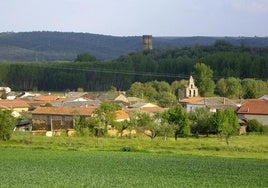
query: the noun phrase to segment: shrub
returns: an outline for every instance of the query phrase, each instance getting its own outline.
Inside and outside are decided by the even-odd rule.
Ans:
[[[247,132],[263,132],[263,126],[260,122],[255,119],[251,119],[253,120],[249,120],[247,126]]]

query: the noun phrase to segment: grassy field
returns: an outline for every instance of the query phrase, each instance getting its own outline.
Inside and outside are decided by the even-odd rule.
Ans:
[[[11,140],[7,142],[0,142],[0,187],[267,187],[268,183],[268,135],[260,135],[238,136],[231,138],[231,144],[228,148],[224,141],[215,137],[203,138],[188,138],[180,139],[176,141],[171,138],[166,141],[160,138],[151,141],[148,137],[128,138],[102,138],[98,139],[90,137],[86,138],[78,137],[55,137],[33,136],[25,134],[18,134],[13,136]]]
[[[90,151],[69,151],[59,150],[37,149],[1,148],[0,165],[0,187],[267,187],[268,183],[268,160],[244,159],[227,158],[215,157],[203,157],[190,155],[168,154],[134,152]]]
[[[78,137],[56,136],[52,137],[38,136],[33,136],[29,134],[15,134],[9,142],[0,142],[0,147],[27,148],[52,149],[70,150],[89,151],[121,151],[125,150],[130,151],[144,152],[163,153],[185,154],[205,156],[215,156],[237,158],[245,158],[268,159],[268,135],[251,135],[235,136],[230,138],[230,145],[227,146],[224,139],[220,139],[215,136],[196,138],[179,138],[176,142],[173,137],[165,141],[160,137],[153,140],[145,136],[141,136],[130,139],[126,137],[121,138],[107,137],[98,139],[93,137]]]

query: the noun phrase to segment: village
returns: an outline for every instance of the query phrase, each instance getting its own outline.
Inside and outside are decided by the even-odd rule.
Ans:
[[[38,134],[49,136],[59,135],[63,132],[67,132],[69,135],[73,135],[75,131],[75,119],[77,116],[88,118],[92,117],[96,109],[104,102],[114,103],[121,106],[121,110],[116,110],[116,121],[120,122],[124,121],[128,121],[133,113],[145,113],[151,116],[153,116],[158,113],[166,111],[168,108],[161,107],[153,103],[149,103],[143,99],[132,96],[126,96],[126,93],[121,91],[114,91],[98,93],[88,92],[68,92],[62,95],[47,93],[24,92],[20,93],[14,92],[8,87],[0,87],[0,93],[3,97],[0,101],[0,110],[11,110],[13,116],[17,118],[21,117],[14,130],[19,131],[30,131],[33,135]],[[218,110],[232,109],[236,114],[239,119],[240,128],[238,129],[239,134],[246,134],[247,121],[255,119],[263,125],[268,125],[268,95],[255,99],[239,99],[233,100],[223,97],[200,97],[198,93],[198,89],[195,85],[193,77],[191,75],[184,91],[185,95],[184,99],[178,99],[177,103],[183,107],[187,113],[194,111],[199,108],[203,108],[207,109],[211,112],[215,112]],[[118,136],[120,133],[110,126],[108,132],[109,135]],[[125,135],[130,134],[127,130],[123,130]]]

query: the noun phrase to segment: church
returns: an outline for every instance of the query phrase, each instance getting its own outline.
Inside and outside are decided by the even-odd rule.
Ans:
[[[186,98],[197,97],[199,95],[198,92],[198,88],[195,86],[193,77],[191,76],[190,75],[189,83],[187,87],[185,89],[185,96]]]

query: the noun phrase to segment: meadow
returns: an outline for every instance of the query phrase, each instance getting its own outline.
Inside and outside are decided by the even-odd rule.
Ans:
[[[10,141],[6,142],[0,142],[0,187],[267,187],[268,183],[268,152],[268,135],[254,135],[236,136],[231,138],[230,147],[226,146],[225,141],[212,136],[208,138],[182,138],[176,141],[170,137],[166,142],[161,138],[151,140],[147,137],[127,138],[107,138],[79,137],[55,137],[33,136],[24,134],[22,135],[14,135]]]

